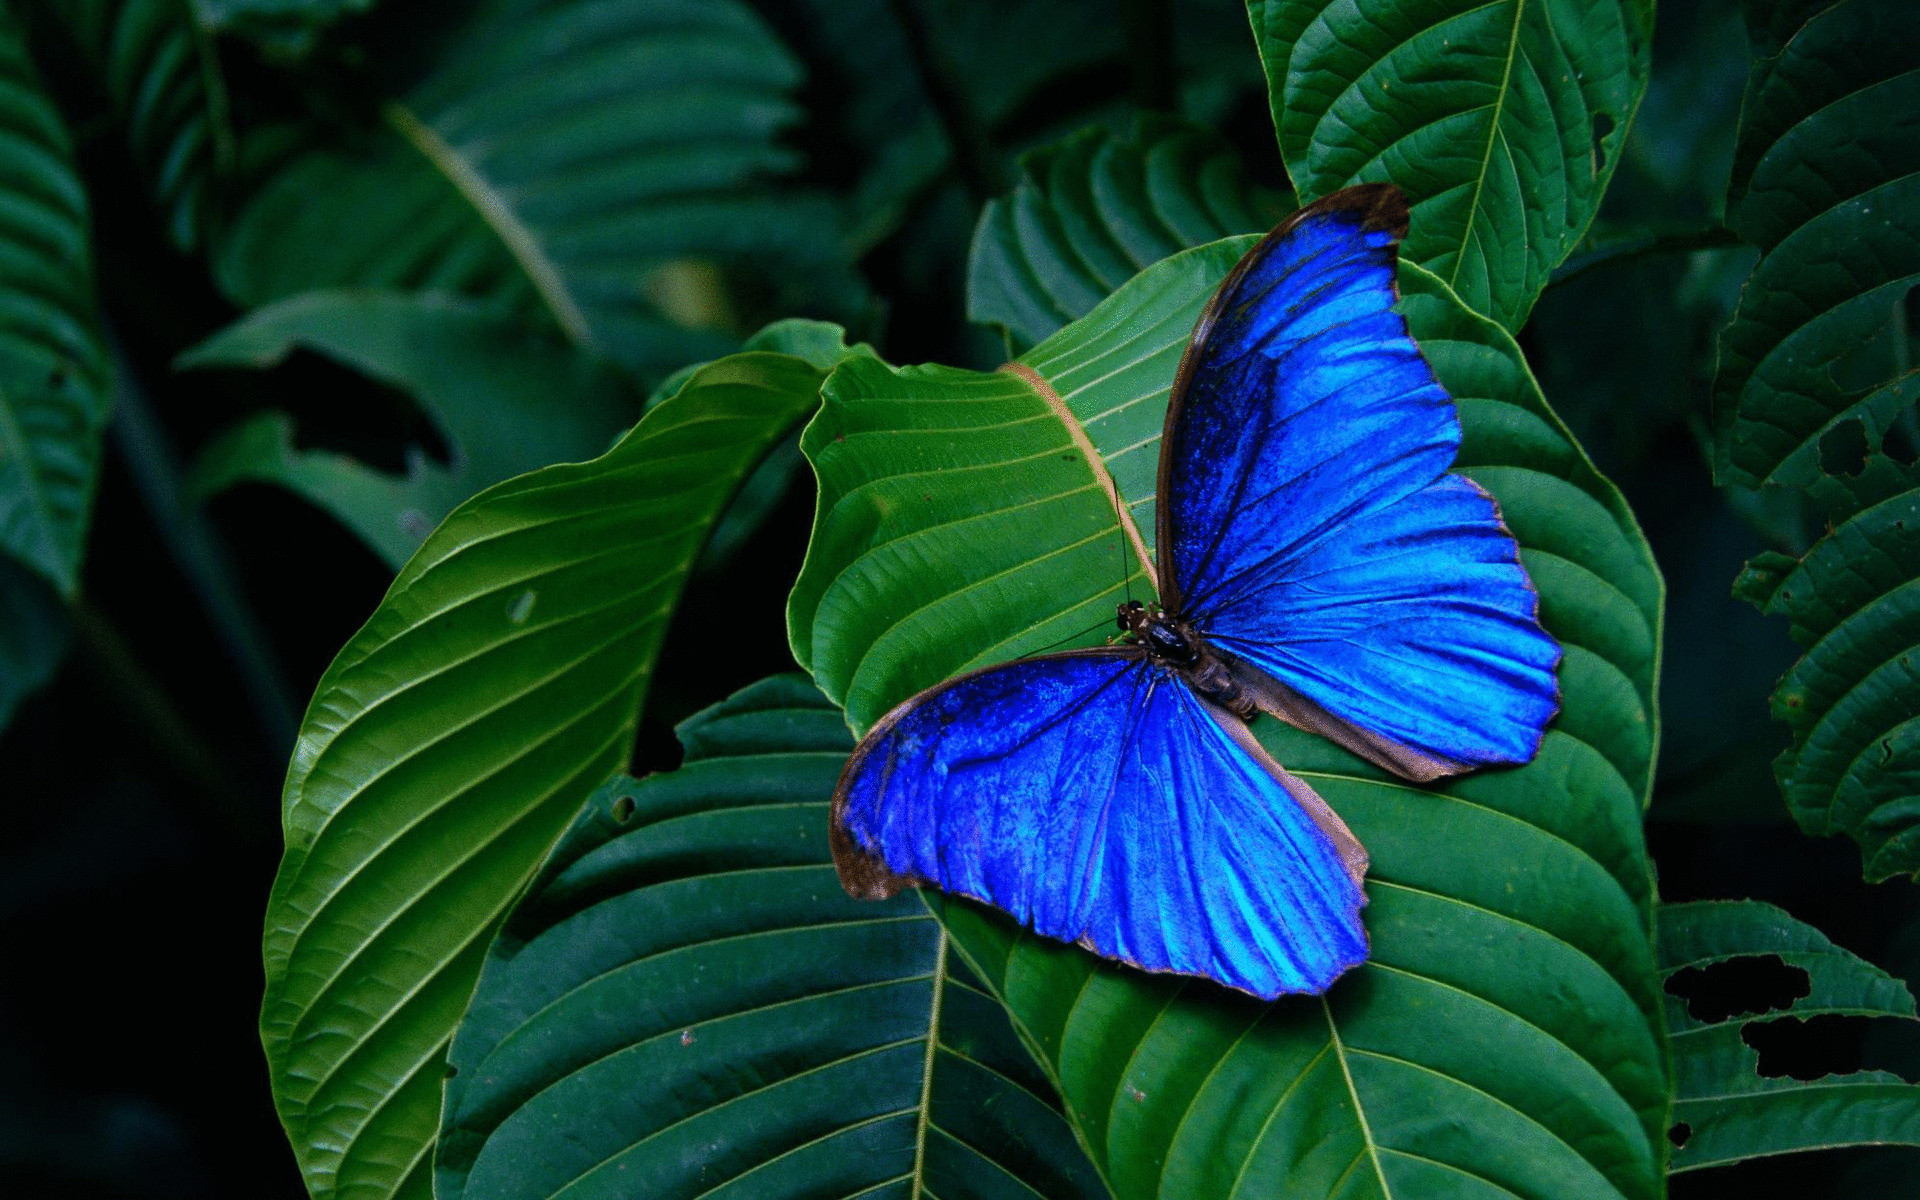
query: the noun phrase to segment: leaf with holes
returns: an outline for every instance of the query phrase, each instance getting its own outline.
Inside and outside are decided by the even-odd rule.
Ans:
[[[194,489],[204,495],[247,481],[282,485],[332,513],[397,570],[453,507],[486,486],[546,465],[595,457],[639,415],[639,400],[619,377],[566,344],[474,302],[450,297],[366,291],[305,292],[257,311],[181,355],[178,367],[273,369],[298,351],[314,352],[409,395],[448,443],[448,462],[437,462],[417,446],[409,447],[406,473],[398,476],[336,451],[296,447],[294,421],[284,412],[260,412],[225,432],[202,452],[194,470]]]
[[[1800,26],[1777,56],[1756,63],[1743,111],[1729,210],[1733,226],[1763,250],[1723,339],[1715,388],[1717,473],[1724,483],[1802,493],[1826,513],[1830,528],[1796,563],[1771,556],[1751,564],[1739,590],[1769,613],[1787,616],[1805,653],[1774,692],[1773,711],[1793,729],[1793,744],[1775,764],[1789,808],[1809,833],[1848,835],[1861,844],[1868,879],[1920,871],[1920,728],[1911,700],[1920,672],[1920,469],[1913,461],[1920,448],[1920,378],[1905,353],[1912,319],[1910,292],[1920,281],[1920,62],[1910,50],[1920,36],[1920,8],[1871,0],[1841,0]]]
[[[1355,182],[1392,181],[1405,189],[1414,210],[1405,254],[1442,278],[1469,306],[1518,331],[1552,271],[1584,238],[1612,174],[1647,80],[1653,9],[1652,0],[1248,0],[1283,158],[1302,200],[1311,200]]]
[[[72,144],[28,57],[21,28],[9,11],[0,12],[0,168],[0,194],[7,216],[0,228],[0,293],[6,296],[7,319],[0,331],[0,549],[69,596],[77,589],[112,385],[94,301],[88,203],[74,164]]]
[[[1022,180],[1010,195],[987,203],[969,251],[968,318],[1003,328],[1015,345],[1024,350],[1080,316],[1141,269],[1171,254],[1230,235],[1265,231],[1291,208],[1284,197],[1250,183],[1237,155],[1219,134],[1193,123],[1151,114],[1140,116],[1124,136],[1097,125],[1021,158]]]
[[[841,713],[799,675],[757,683],[679,727],[687,758],[679,770],[603,787],[564,835],[493,945],[454,1042],[435,1181],[438,1200],[595,1194],[917,1196],[1031,1195],[1095,1198],[1106,1194],[1059,1111],[1057,1099],[992,998],[949,952],[943,929],[912,895],[874,906],[850,901],[838,884],[826,843],[828,795],[852,745]]]
[[[998,994],[1062,1091],[1068,1113],[1118,1197],[1268,1195],[1448,1197],[1486,1194],[1489,1185],[1532,1196],[1659,1196],[1668,1104],[1661,1005],[1649,943],[1652,891],[1639,820],[1651,773],[1662,588],[1650,555],[1617,491],[1595,471],[1542,400],[1511,337],[1465,308],[1430,272],[1404,268],[1405,313],[1441,379],[1458,399],[1465,437],[1460,466],[1499,498],[1542,597],[1542,621],[1565,645],[1563,711],[1535,762],[1427,790],[1385,778],[1329,744],[1265,720],[1255,728],[1284,764],[1311,780],[1373,852],[1367,921],[1375,957],[1327,996],[1262,1005],[1210,985],[1141,974],[1019,932],[977,906],[945,906],[956,947]],[[1233,239],[1167,258],[997,375],[853,362],[836,372],[802,441],[821,483],[813,544],[788,610],[796,655],[861,730],[909,694],[967,668],[1102,636],[1126,587],[1145,599],[1159,430],[1177,358],[1208,294],[1253,240]]]
[[[1841,1015],[1914,1019],[1915,1001],[1902,982],[1831,943],[1824,935],[1766,903],[1743,901],[1663,905],[1659,912],[1660,970],[1668,981],[1667,1016],[1676,1084],[1673,1170],[1679,1172],[1766,1155],[1850,1145],[1895,1143],[1920,1146],[1920,1089],[1885,1071],[1864,1071],[1812,1080],[1761,1076],[1759,1055],[1747,1038],[1751,1031],[1768,1023]],[[1673,991],[1673,981],[1684,973],[1754,958],[1776,960],[1801,976],[1795,999],[1764,1013],[1711,1021],[1695,1017]]]
[[[828,200],[787,186],[800,157],[778,137],[798,120],[799,65],[755,14],[737,0],[670,0],[642,5],[609,5],[587,0],[492,0],[463,21],[425,79],[382,106],[379,127],[328,140],[315,134],[267,174],[217,248],[216,271],[228,293],[250,308],[294,293],[337,286],[459,291],[519,304],[547,317],[577,344],[652,380],[689,361],[726,353],[742,321],[726,272],[743,273],[775,311],[844,314],[858,307],[860,290],[840,250],[836,214]],[[258,155],[284,130],[253,139]]]
[[[373,616],[329,667],[308,710],[285,785],[285,852],[269,903],[264,947],[268,982],[261,1020],[276,1103],[315,1198],[427,1195],[446,1049],[499,921],[553,840],[597,785],[626,763],[644,689],[685,579],[724,506],[761,458],[815,405],[823,370],[797,357],[756,351],[707,366],[597,460],[547,468],[495,486],[461,505],[410,560]]]

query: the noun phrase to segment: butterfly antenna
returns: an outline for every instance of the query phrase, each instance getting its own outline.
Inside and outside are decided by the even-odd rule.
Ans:
[[[1109,626],[1110,622],[1103,620],[1095,625],[1064,637],[1049,645],[1033,652],[1033,654],[1043,654],[1069,642],[1078,640]]]

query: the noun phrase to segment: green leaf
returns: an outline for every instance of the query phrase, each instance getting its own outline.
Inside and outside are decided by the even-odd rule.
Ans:
[[[273,368],[300,349],[314,352],[411,395],[449,444],[450,462],[443,464],[410,447],[407,474],[394,476],[339,452],[296,448],[293,421],[285,412],[262,412],[230,429],[208,446],[196,464],[192,488],[203,496],[246,480],[283,485],[337,516],[397,570],[452,508],[484,487],[551,463],[592,459],[637,417],[639,405],[622,380],[570,347],[502,314],[459,298],[384,292],[337,291],[301,294],[259,310],[186,352],[177,362],[182,368]]]
[[[66,609],[50,585],[11,560],[0,558],[0,731],[6,727],[21,702],[51,679],[60,662],[68,640]]]
[[[1919,424],[1920,377],[1910,360],[1911,291],[1920,281],[1920,86],[1920,9],[1881,0],[1842,0],[1801,24],[1777,56],[1756,63],[1744,106],[1730,200],[1730,222],[1763,250],[1723,339],[1715,388],[1717,473],[1723,482],[1804,496],[1827,514],[1829,528],[1796,564],[1757,560],[1748,573],[1777,583],[1740,589],[1769,613],[1787,616],[1804,652],[1772,697],[1774,713],[1792,727],[1793,743],[1775,765],[1790,810],[1809,833],[1848,835],[1860,843],[1868,879],[1920,872],[1920,731],[1911,702],[1920,647],[1920,541],[1913,532],[1920,505]]]
[[[969,319],[1002,327],[1015,345],[1024,350],[1080,316],[1140,270],[1175,252],[1230,235],[1264,231],[1292,207],[1285,198],[1251,183],[1231,146],[1217,134],[1197,124],[1156,115],[1142,115],[1124,136],[1098,125],[1021,157],[1022,179],[1010,195],[988,202],[972,241],[967,287]]]
[[[1647,81],[1652,0],[1346,0],[1248,0],[1283,158],[1303,202],[1357,182],[1392,181],[1406,190],[1414,212],[1404,254],[1441,277],[1470,307],[1517,331],[1554,268],[1579,244],[1596,213]]]
[[[757,683],[679,727],[687,758],[677,771],[605,786],[568,829],[489,951],[474,998],[454,1040],[435,1184],[439,1200],[505,1195],[652,1194],[1104,1197],[1105,1192],[1058,1110],[1058,1101],[996,1003],[949,952],[944,931],[913,895],[876,905],[850,901],[838,883],[826,844],[828,797],[851,745],[842,715],[800,675]]]
[[[297,56],[310,50],[318,34],[345,16],[368,12],[378,0],[191,0],[199,18],[211,29],[251,38],[283,56]]]
[[[0,413],[0,554],[12,556],[69,596],[75,591],[98,473],[102,433],[108,413],[112,385],[95,306],[87,197],[75,169],[72,144],[28,57],[21,28],[10,10],[0,9],[0,196],[6,216],[0,223]]]
[[[1676,995],[1667,996],[1668,1027],[1676,1080],[1674,1172],[1773,1154],[1860,1144],[1920,1144],[1920,1089],[1884,1071],[1863,1071],[1810,1081],[1759,1075],[1760,1055],[1742,1036],[1749,1026],[1765,1021],[1831,1015],[1915,1017],[1915,1001],[1901,981],[1833,944],[1822,934],[1767,903],[1744,901],[1663,905],[1659,912],[1660,969],[1664,978],[1744,958],[1773,958],[1804,976],[1804,993],[1780,1010],[1717,1021],[1698,1020]]]
[[[857,306],[859,289],[841,252],[836,214],[827,199],[785,186],[801,158],[777,138],[798,120],[799,66],[757,16],[736,0],[671,0],[643,5],[609,5],[588,0],[493,0],[460,26],[424,80],[382,106],[379,126],[307,145],[276,170],[249,200],[218,249],[217,272],[228,292],[247,307],[306,290],[343,286],[462,291],[528,307],[550,319],[570,340],[651,380],[691,360],[727,353],[745,330],[726,271],[738,271],[778,311],[847,311]]]
[[[1375,958],[1327,997],[1262,1005],[1207,985],[1144,975],[1017,931],[971,905],[946,907],[956,946],[1002,999],[1062,1090],[1068,1112],[1117,1196],[1218,1197],[1243,1194],[1434,1197],[1489,1195],[1488,1187],[1553,1197],[1659,1196],[1668,1102],[1660,1001],[1649,942],[1652,890],[1639,821],[1652,762],[1661,593],[1652,559],[1618,493],[1594,470],[1544,403],[1511,337],[1465,309],[1430,273],[1404,268],[1405,312],[1437,373],[1458,399],[1466,437],[1460,465],[1497,495],[1542,597],[1542,619],[1565,645],[1563,712],[1534,763],[1427,790],[1385,778],[1326,742],[1264,720],[1261,739],[1337,808],[1374,855],[1367,918]],[[1059,397],[1053,403],[1021,376],[850,362],[834,374],[802,442],[821,484],[814,540],[788,610],[795,653],[860,730],[911,693],[964,669],[1064,644],[1098,642],[1130,570],[1133,595],[1148,596],[1137,553],[1150,535],[1158,434],[1176,361],[1207,295],[1254,239],[1242,237],[1177,255],[1149,269],[1020,360]],[[1117,522],[1103,471],[1131,528]],[[1075,445],[1084,437],[1101,471]]]
[[[36,6],[61,25],[100,85],[124,131],[127,146],[157,201],[170,240],[179,251],[194,252],[204,235],[221,181],[234,165],[233,133],[229,123],[227,90],[204,4],[177,0],[38,0]]]
[[[765,452],[815,405],[822,371],[798,358],[761,352],[734,356],[707,367],[598,460],[550,467],[495,486],[461,505],[408,562],[379,608],[323,676],[300,733],[284,794],[285,853],[269,904],[264,943],[268,982],[261,1023],[276,1102],[314,1197],[426,1196],[447,1045],[501,918],[554,839],[597,786],[627,762],[640,704],[667,624],[694,560],[726,503]]]

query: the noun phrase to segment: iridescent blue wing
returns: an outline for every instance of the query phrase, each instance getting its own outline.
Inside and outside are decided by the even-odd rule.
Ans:
[[[864,738],[844,771],[834,797],[831,840],[843,883],[856,896],[877,898],[927,883],[999,906],[1034,931],[1152,970],[1203,975],[1261,996],[1323,991],[1340,973],[1364,960],[1368,949],[1359,916],[1365,858],[1359,844],[1312,790],[1272,762],[1237,719],[1220,716],[1176,677],[1126,646],[1025,659],[965,675],[923,693],[893,711]]]
[[[1162,446],[1159,533],[1163,603],[1243,664],[1238,672],[1264,707],[1411,778],[1428,779],[1477,766],[1530,759],[1557,707],[1558,646],[1537,622],[1537,598],[1492,499],[1468,480],[1446,474],[1461,441],[1455,410],[1394,309],[1397,243],[1407,224],[1404,199],[1387,184],[1340,191],[1303,210],[1253,250],[1223,284],[1195,332],[1176,381]]]

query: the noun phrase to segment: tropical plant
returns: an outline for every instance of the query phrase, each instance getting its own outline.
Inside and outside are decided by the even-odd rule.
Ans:
[[[1140,0],[1122,5],[780,0],[0,0],[0,295],[0,724],[20,713],[5,753],[79,712],[68,677],[98,677],[188,792],[218,797],[239,830],[268,824],[250,769],[285,768],[259,1022],[275,1114],[315,1200],[595,1196],[1656,1197],[1745,1194],[1748,1161],[1805,1150],[1920,1145],[1920,923],[1907,880],[1920,874],[1920,488],[1911,295],[1920,267],[1920,15],[1899,0],[1669,1],[1656,34],[1653,0]],[[1149,975],[1033,935],[987,907],[929,892],[861,904],[841,892],[827,847],[826,801],[854,740],[905,697],[966,669],[1104,638],[1117,599],[1146,593],[1159,434],[1177,362],[1207,298],[1260,233],[1304,202],[1380,180],[1410,199],[1399,310],[1460,411],[1463,471],[1497,497],[1563,652],[1561,713],[1532,763],[1420,788],[1270,720],[1258,738],[1326,797],[1369,848],[1369,962],[1324,995],[1262,1003],[1204,982]],[[156,554],[204,642],[157,669],[123,581]],[[1913,1157],[1868,1149],[1791,1159],[1812,1196],[1920,1180]],[[202,668],[239,732],[169,697]],[[53,1149],[23,1160],[30,1180],[96,1174]]]

